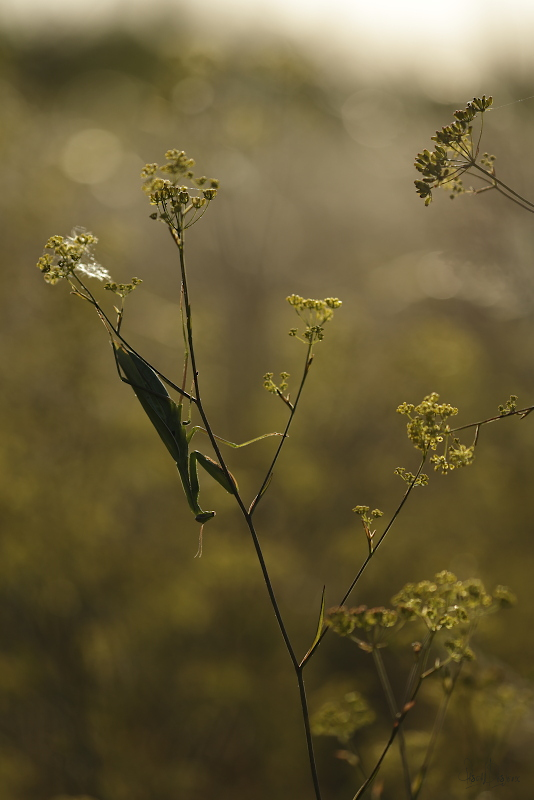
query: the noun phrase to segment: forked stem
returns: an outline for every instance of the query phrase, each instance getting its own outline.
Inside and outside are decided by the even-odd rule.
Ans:
[[[251,517],[254,512],[257,505],[269,483],[273,475],[273,471],[289,432],[304,386],[313,359],[312,350],[313,344],[309,341],[306,355],[304,371],[302,376],[295,401],[290,406],[290,412],[288,420],[280,441],[270,465],[268,469],[264,480],[249,509]],[[287,405],[287,400],[282,396]]]
[[[263,483],[250,510],[247,509],[238,490],[235,490],[234,495],[249,530],[254,546],[271,605],[280,631],[296,675],[299,689],[299,695],[304,725],[310,771],[316,800],[322,800],[310,726],[308,706],[303,675],[280,610],[256,530],[252,518],[253,511],[260,497],[268,483],[286,437],[305,382],[311,361],[311,343],[306,358],[306,365],[297,396],[282,438]],[[199,382],[192,327],[192,319],[184,251],[184,230],[182,226],[176,232],[169,228],[179,252],[185,322],[186,342],[192,369],[196,406],[203,422],[205,429],[218,460],[229,481],[232,479],[204,409]]]
[[[385,538],[394,523],[416,484],[426,460],[426,452],[422,458],[417,472],[411,481],[401,501],[393,514],[391,519],[373,549],[368,554],[339,604],[341,606],[345,604],[372,558]],[[304,667],[313,656],[329,629],[325,628],[314,645],[302,660],[300,666]]]

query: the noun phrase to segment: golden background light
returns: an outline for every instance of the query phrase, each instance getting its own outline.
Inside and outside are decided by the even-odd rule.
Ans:
[[[496,108],[486,113],[482,148],[496,154],[499,174],[522,195],[532,196],[533,55],[534,2],[451,1],[447,3],[319,0],[0,0],[0,159],[2,238],[1,338],[5,359],[0,406],[2,445],[0,449],[0,708],[0,794],[11,800],[206,800],[310,800],[309,782],[294,678],[270,611],[253,547],[229,495],[214,481],[201,476],[201,501],[218,512],[204,533],[203,559],[194,559],[199,536],[173,464],[130,389],[119,381],[106,333],[92,310],[59,286],[46,285],[35,265],[49,236],[83,226],[99,237],[95,256],[117,281],[144,280],[127,302],[122,332],[133,347],[179,385],[182,374],[180,283],[172,242],[139,188],[141,168],[175,146],[196,159],[197,173],[221,179],[221,189],[205,216],[187,234],[187,256],[202,393],[217,435],[238,443],[284,427],[286,408],[262,388],[264,374],[289,371],[292,394],[302,373],[304,352],[287,332],[296,322],[286,296],[339,297],[343,302],[317,350],[291,435],[257,514],[259,533],[280,604],[301,655],[313,639],[324,584],[328,608],[340,601],[369,548],[354,506],[367,503],[390,519],[406,488],[394,469],[416,470],[420,458],[406,437],[406,421],[394,409],[434,391],[459,409],[458,425],[491,416],[514,392],[522,407],[534,402],[534,298],[532,217],[493,192],[451,200],[439,190],[428,209],[414,191],[414,157],[473,95],[493,94]],[[506,583],[520,598],[516,609],[480,622],[476,639],[478,660],[453,698],[429,774],[428,796],[464,800],[466,786],[457,779],[467,756],[489,757],[500,740],[499,766],[522,778],[513,800],[532,798],[534,710],[526,692],[534,683],[532,489],[534,415],[483,427],[473,466],[444,477],[431,472],[429,487],[413,493],[349,602],[386,606],[402,585],[450,568],[461,580],[480,576],[489,590]],[[367,770],[392,726],[368,654],[328,638],[310,664],[308,691],[312,711],[352,690],[363,691],[378,719],[355,743]],[[321,738],[316,745],[326,798],[353,798],[359,778],[350,765],[335,758],[336,742]],[[275,443],[268,439],[227,455],[247,502],[261,484]],[[418,760],[440,700],[438,680],[418,702],[406,742]],[[399,687],[410,672],[418,633],[384,654]],[[397,800],[402,781],[394,758],[384,772],[384,800]],[[115,299],[92,282],[111,312]],[[200,432],[194,446],[211,453]]]

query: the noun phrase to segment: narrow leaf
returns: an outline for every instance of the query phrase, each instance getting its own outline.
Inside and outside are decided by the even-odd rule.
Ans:
[[[302,666],[314,650],[320,639],[323,631],[324,623],[325,599],[325,594],[326,586],[323,586],[321,601],[320,611],[316,634],[312,644],[302,660],[300,666]]]
[[[227,476],[222,468],[219,464],[209,457],[197,451],[193,451],[198,462],[208,473],[215,480],[228,492],[231,494],[235,494],[238,490],[237,482],[230,472],[231,481],[228,480]]]

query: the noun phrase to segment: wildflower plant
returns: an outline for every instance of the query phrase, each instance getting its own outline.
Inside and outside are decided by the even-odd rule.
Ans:
[[[462,109],[454,112],[454,121],[435,133],[431,139],[437,143],[433,151],[424,150],[416,156],[415,167],[423,176],[422,180],[415,181],[416,190],[427,206],[432,200],[432,189],[442,187],[450,191],[452,197],[465,192],[461,176],[473,169],[478,169],[486,175],[483,180],[488,180],[487,173],[477,164],[483,127],[483,115],[492,106],[493,97],[475,98]],[[481,160],[491,176],[494,172],[493,163],[494,157],[484,153]],[[473,139],[473,122],[480,113],[481,122],[479,138]]]
[[[534,204],[507,185],[496,174],[495,163],[496,157],[488,152],[481,152],[481,142],[483,134],[485,113],[491,111],[494,98],[483,95],[467,103],[465,108],[454,111],[454,121],[437,131],[431,138],[436,144],[434,150],[425,149],[417,154],[414,166],[423,177],[414,181],[417,192],[427,206],[432,202],[434,189],[442,188],[448,192],[451,199],[463,194],[478,194],[492,189],[529,212],[534,213]],[[464,188],[464,177],[474,178],[484,184],[478,188]]]
[[[360,760],[352,745],[355,732],[373,723],[376,715],[357,688],[326,704],[310,719],[303,672],[330,631],[352,642],[373,661],[391,712],[391,733],[376,763],[365,775],[353,799],[361,797],[373,782],[392,743],[398,738],[408,798],[414,800],[421,788],[435,743],[434,735],[423,766],[415,776],[411,772],[403,730],[404,721],[415,703],[422,682],[432,675],[442,674],[445,702],[438,715],[440,727],[462,663],[475,655],[470,643],[479,619],[497,609],[512,605],[515,599],[506,587],[498,587],[490,596],[477,578],[461,582],[450,572],[438,572],[432,580],[407,585],[391,600],[391,607],[346,606],[361,577],[385,539],[415,487],[424,487],[430,479],[422,470],[428,460],[441,475],[472,463],[481,425],[512,416],[524,417],[534,408],[518,409],[515,395],[499,408],[499,416],[454,428],[450,423],[459,411],[431,392],[419,404],[403,403],[396,411],[407,418],[407,436],[421,457],[415,473],[401,466],[395,471],[406,483],[403,495],[389,521],[382,523],[383,511],[361,503],[353,508],[363,526],[368,552],[338,605],[325,614],[325,587],[319,609],[313,611],[316,620],[315,635],[304,655],[299,656],[280,608],[256,528],[255,513],[272,480],[276,464],[285,445],[315,356],[315,348],[324,341],[326,327],[342,304],[338,298],[310,299],[292,293],[286,300],[299,318],[299,327],[290,328],[289,335],[304,345],[302,371],[292,397],[289,391],[289,373],[283,371],[277,384],[271,371],[263,375],[263,387],[283,402],[287,416],[282,432],[264,434],[238,445],[215,434],[202,388],[193,332],[193,314],[184,252],[189,230],[203,217],[220,190],[218,180],[194,176],[195,163],[183,150],[168,150],[163,164],[146,164],[141,174],[143,188],[153,209],[150,218],[163,224],[177,248],[177,267],[181,281],[180,302],[184,354],[181,374],[176,380],[166,376],[138,352],[123,333],[125,301],[142,282],[136,276],[128,283],[117,283],[95,257],[96,236],[78,227],[69,237],[51,236],[37,265],[48,284],[66,283],[73,294],[91,305],[108,334],[119,379],[129,385],[176,466],[187,504],[200,528],[197,556],[201,556],[204,525],[215,517],[215,511],[202,508],[198,466],[233,497],[252,540],[272,610],[296,678],[314,798],[323,798],[311,734],[335,736],[345,748],[337,755],[361,770]],[[455,115],[455,122],[436,135],[436,151],[420,154],[416,166],[423,175],[417,189],[428,205],[433,188],[457,182],[463,172],[491,169],[477,164],[480,137],[474,145],[472,121],[491,107],[491,98],[480,98]],[[229,471],[221,446],[242,447],[273,436],[278,441],[253,497],[245,499],[233,474]],[[402,698],[396,698],[380,652],[408,625],[421,627],[423,640],[411,645],[415,661]],[[208,437],[214,457],[191,448],[192,438],[201,431]],[[118,298],[111,314],[89,279],[103,283],[104,295]],[[474,428],[474,442],[461,443],[460,432]],[[493,172],[485,172],[495,189],[501,187]],[[439,654],[432,660],[429,653],[436,647]]]
[[[355,796],[355,800],[363,795],[378,773],[382,763],[394,741],[398,739],[407,797],[416,798],[421,790],[454,687],[460,675],[462,663],[475,660],[475,653],[470,644],[477,624],[482,617],[513,605],[516,599],[507,587],[497,586],[491,596],[478,578],[461,581],[450,571],[441,571],[430,580],[406,584],[391,600],[391,608],[368,608],[364,605],[354,608],[343,606],[331,608],[325,616],[326,625],[337,635],[354,643],[359,649],[373,658],[393,722],[392,732],[373,770],[365,779]],[[334,736],[345,749],[336,755],[357,767],[362,763],[353,737],[360,728],[372,724],[376,716],[363,699],[356,695],[347,702],[347,696],[339,703],[325,703],[312,718],[312,730],[316,735]],[[432,734],[428,741],[422,764],[416,771],[410,761],[402,723],[414,706],[423,685],[430,677],[440,678],[442,696],[435,718]],[[393,645],[401,630],[407,626],[418,626],[414,634],[422,638],[408,645],[413,654],[414,662],[399,698],[395,693],[381,653],[384,648]],[[401,642],[400,648],[407,646]]]

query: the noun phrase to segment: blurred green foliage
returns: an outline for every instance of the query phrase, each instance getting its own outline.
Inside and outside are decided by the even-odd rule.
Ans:
[[[161,24],[152,30],[1,35],[0,147],[3,283],[0,331],[4,356],[0,501],[3,521],[0,542],[0,787],[8,800],[174,800],[307,799],[311,792],[293,675],[271,614],[250,541],[229,496],[206,480],[202,494],[219,512],[205,536],[203,558],[194,560],[198,530],[185,505],[174,470],[129,389],[119,383],[104,330],[79,301],[43,283],[34,265],[48,236],[82,224],[99,236],[99,259],[119,282],[138,274],[144,285],[131,299],[123,327],[134,345],[161,370],[175,376],[181,361],[178,276],[172,244],[149,218],[137,173],[171,147],[183,148],[222,182],[217,203],[189,238],[189,258],[195,323],[206,402],[217,433],[236,442],[279,428],[285,409],[261,388],[264,372],[298,371],[300,350],[285,332],[294,321],[285,296],[340,296],[343,306],[318,352],[299,419],[257,517],[262,544],[291,634],[303,654],[312,640],[323,583],[327,585],[327,606],[338,602],[367,551],[367,540],[351,508],[362,502],[391,514],[405,489],[393,472],[399,464],[418,467],[396,407],[435,391],[460,409],[458,424],[492,415],[513,391],[526,406],[534,398],[532,236],[529,217],[494,195],[448,201],[445,195],[424,210],[413,192],[413,156],[451,112],[417,91],[400,73],[397,82],[320,71],[311,58],[280,41],[224,46],[194,37],[186,24],[160,46]],[[433,475],[428,488],[417,489],[351,601],[386,605],[403,584],[442,569],[510,586],[520,600],[515,611],[484,621],[473,644],[478,660],[466,669],[446,723],[427,790],[435,798],[465,797],[464,759],[498,758],[504,769],[521,777],[513,799],[531,797],[533,708],[528,698],[534,652],[531,630],[534,418],[506,420],[483,430],[473,468],[444,477]],[[359,748],[368,767],[388,732],[388,713],[369,660],[328,636],[307,672],[312,710],[357,690],[378,713],[376,722],[361,731]],[[510,184],[527,194],[534,183],[529,153],[534,105],[523,103],[487,113],[485,136]],[[319,768],[328,798],[352,797],[359,780],[351,765],[334,760],[332,743],[318,740]],[[252,498],[274,445],[267,440],[230,456],[231,470]],[[412,713],[408,740],[421,747],[440,696],[436,685]],[[496,104],[532,93],[518,76],[501,71],[485,76]],[[396,752],[384,767],[384,798],[397,798],[400,770]],[[391,670],[410,669],[409,642]]]

